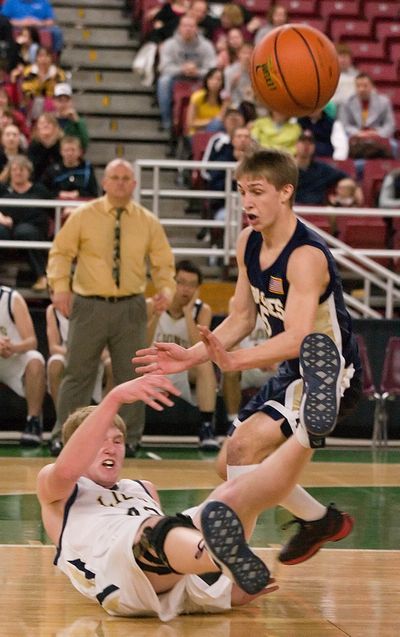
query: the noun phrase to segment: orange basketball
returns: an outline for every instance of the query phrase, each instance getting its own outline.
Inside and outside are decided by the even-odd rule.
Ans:
[[[324,107],[335,92],[339,77],[339,64],[334,44],[321,32],[307,24],[286,24],[271,31],[255,46],[251,61],[251,77],[254,91],[268,108],[289,116],[298,117],[308,115],[317,109]]]

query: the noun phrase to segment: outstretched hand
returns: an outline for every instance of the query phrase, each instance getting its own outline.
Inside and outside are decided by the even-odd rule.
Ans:
[[[160,411],[164,409],[163,405],[170,407],[174,404],[168,395],[172,394],[178,397],[181,393],[168,378],[162,375],[150,374],[131,380],[115,387],[112,392],[121,404],[127,404],[140,400],[144,402],[155,410]]]
[[[151,347],[141,349],[136,351],[136,355],[132,360],[133,365],[139,364],[139,367],[134,367],[137,374],[169,374],[187,370],[192,366],[189,350],[174,343],[155,342]]]
[[[198,325],[198,329],[201,335],[201,338],[206,348],[209,359],[216,363],[222,371],[230,371],[235,370],[233,363],[232,353],[228,353],[220,341],[210,329],[205,326]]]
[[[233,584],[231,594],[231,602],[232,606],[241,606],[249,603],[253,601],[257,598],[264,595],[274,592],[279,589],[279,585],[275,584],[275,579],[271,578],[269,581],[267,586],[259,592],[255,594],[249,594],[244,591],[235,584]]]

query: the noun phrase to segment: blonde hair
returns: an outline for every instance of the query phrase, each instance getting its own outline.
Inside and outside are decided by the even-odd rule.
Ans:
[[[96,406],[87,406],[77,409],[76,411],[69,415],[62,428],[62,441],[64,445],[66,444],[73,434],[83,422],[96,408]],[[113,423],[126,439],[126,425],[122,418],[117,414],[114,418]]]

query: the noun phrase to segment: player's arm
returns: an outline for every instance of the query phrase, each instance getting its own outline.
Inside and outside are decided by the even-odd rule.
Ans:
[[[46,330],[48,346],[49,351],[50,355],[56,354],[60,354],[65,355],[66,349],[61,343],[61,339],[54,311],[54,307],[51,303],[46,309]]]
[[[64,447],[54,464],[47,465],[39,472],[37,485],[40,504],[51,504],[63,500],[69,496],[80,476],[84,475],[95,459],[104,442],[105,435],[120,407],[124,404],[130,404],[140,400],[147,404],[157,411],[161,411],[163,406],[172,406],[173,402],[168,396],[168,392],[176,396],[180,393],[174,386],[169,379],[163,376],[147,375],[124,383],[112,389],[95,409],[78,428]]]
[[[239,237],[237,247],[238,276],[232,306],[232,313],[216,328],[215,333],[225,348],[229,348],[236,344],[253,330],[256,319],[256,307],[251,292],[244,263],[244,253],[249,229],[244,229]],[[208,360],[207,349],[203,342],[199,342],[187,349],[176,344],[168,343],[156,343],[151,347],[137,351],[132,362],[140,366],[135,368],[138,373],[173,373],[189,369]]]
[[[305,336],[313,331],[320,297],[328,285],[329,279],[328,265],[326,258],[321,250],[310,246],[302,246],[293,252],[288,263],[287,277],[289,282],[289,291],[285,311],[285,331],[254,347],[226,352],[221,342],[212,334],[204,328],[200,328],[202,333],[202,338],[208,349],[210,357],[224,370],[233,371],[258,367],[262,368],[281,361],[298,358],[301,344]]]
[[[19,293],[14,291],[13,296],[12,310],[13,312],[15,324],[21,339],[20,343],[11,341],[10,346],[12,353],[22,353],[37,348],[37,340],[32,319],[27,305],[24,299]]]

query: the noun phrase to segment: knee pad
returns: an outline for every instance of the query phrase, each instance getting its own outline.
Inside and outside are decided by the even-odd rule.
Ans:
[[[166,516],[160,519],[158,523],[153,527],[144,527],[141,538],[138,544],[133,547],[133,552],[137,563],[142,570],[161,574],[178,573],[170,565],[164,550],[165,539],[170,530],[176,527],[183,527],[196,529],[190,517],[179,513],[174,516]],[[143,557],[152,564],[143,563],[139,557]],[[156,557],[148,551],[151,549],[155,552]]]

